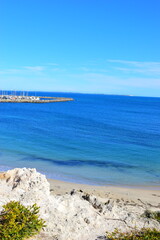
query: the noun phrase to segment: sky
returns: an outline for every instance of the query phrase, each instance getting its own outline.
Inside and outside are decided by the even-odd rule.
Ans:
[[[0,0],[0,89],[7,90],[48,91],[114,94],[146,96],[160,97],[160,0],[22,0]]]

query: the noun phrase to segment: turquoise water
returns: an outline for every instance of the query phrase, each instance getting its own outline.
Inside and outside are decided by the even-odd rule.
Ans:
[[[86,94],[60,93],[43,93],[41,92],[36,95],[47,96],[72,97],[76,100],[72,102],[50,103],[46,104],[8,103],[0,103],[0,169],[1,171],[16,167],[33,167],[52,178],[68,181],[101,185],[148,185],[160,186],[160,98],[117,96]]]

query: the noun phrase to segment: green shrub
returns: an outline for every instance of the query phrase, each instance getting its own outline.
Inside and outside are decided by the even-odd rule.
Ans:
[[[35,204],[31,206],[27,207],[23,206],[20,202],[12,201],[3,206],[3,210],[0,214],[0,240],[23,240],[35,235],[39,233],[43,226],[44,227],[45,227],[44,223],[45,223],[43,219],[39,219],[38,212],[39,214],[39,207]]]
[[[113,233],[107,233],[107,236],[106,236],[108,240],[160,240],[160,231],[159,231],[155,229],[148,229],[144,228],[140,230],[136,230],[136,229],[132,231],[125,233],[123,233],[121,232],[116,229]]]
[[[154,219],[158,221],[159,223],[160,221],[160,211],[155,211],[155,212],[148,210],[147,210],[142,214],[142,218],[143,217]]]

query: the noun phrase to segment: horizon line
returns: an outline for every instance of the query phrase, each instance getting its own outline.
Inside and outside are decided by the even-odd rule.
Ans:
[[[4,91],[9,92],[36,92],[34,93],[39,92],[54,93],[64,93],[79,94],[97,95],[104,95],[119,96],[134,97],[144,97],[148,98],[146,97],[151,98],[160,98],[160,96],[149,96],[143,95],[145,96],[141,95],[125,94],[109,93],[96,93],[92,92],[94,93],[86,92],[74,92],[70,91],[72,92],[68,91],[49,91],[33,90],[0,90],[1,93],[2,91],[6,92]]]

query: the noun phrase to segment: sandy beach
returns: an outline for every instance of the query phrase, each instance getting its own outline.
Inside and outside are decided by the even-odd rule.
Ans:
[[[141,202],[155,206],[159,206],[160,208],[160,187],[154,186],[145,186],[129,187],[109,186],[95,186],[91,185],[79,184],[61,181],[57,180],[49,179],[48,180],[50,184],[50,190],[52,194],[57,195],[63,195],[69,193],[73,190],[77,190],[76,191],[80,190],[91,195],[94,195],[98,197],[105,198],[109,198],[115,200],[133,201],[139,203]]]

